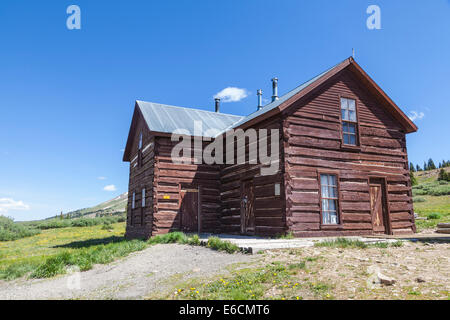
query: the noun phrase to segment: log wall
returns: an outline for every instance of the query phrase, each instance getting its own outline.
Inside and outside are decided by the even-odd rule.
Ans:
[[[405,137],[404,131],[384,109],[378,100],[362,87],[349,71],[344,70],[326,82],[308,97],[298,101],[285,112],[283,126],[285,159],[286,217],[288,230],[296,236],[349,235],[372,234],[372,223],[369,192],[369,176],[385,177],[387,184],[387,198],[393,234],[409,233],[415,230]],[[320,200],[318,170],[334,170],[339,176],[340,202],[342,221],[341,226],[335,228],[321,225],[320,220]],[[341,145],[340,96],[356,99],[360,134],[360,149],[344,149]]]

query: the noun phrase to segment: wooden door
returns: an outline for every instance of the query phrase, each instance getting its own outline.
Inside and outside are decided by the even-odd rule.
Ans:
[[[180,202],[181,200],[180,209],[180,222],[181,226],[180,229],[184,232],[198,232],[198,217],[199,211],[198,213],[199,208],[198,203],[198,189],[185,189],[187,190],[182,190],[180,195],[181,197]]]
[[[255,227],[254,204],[254,191],[253,180],[244,181],[241,187],[241,233],[250,235],[255,233]]]
[[[376,180],[370,182],[370,201],[372,216],[373,231],[377,233],[388,233],[388,219],[387,215],[385,194],[384,185],[383,181]]]

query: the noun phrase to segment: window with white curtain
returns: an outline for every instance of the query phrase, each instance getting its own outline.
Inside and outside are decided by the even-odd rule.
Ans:
[[[135,196],[135,192],[133,192],[132,197],[132,209],[135,209],[135,201],[136,197]]]
[[[342,123],[343,143],[347,145],[358,145],[357,132],[357,126],[356,105],[356,101],[353,99],[341,98],[341,113]]]
[[[337,183],[337,176],[330,174],[321,174],[320,177],[321,188],[322,224],[339,224],[338,209],[339,202]]]
[[[146,203],[145,202],[145,198],[146,190],[144,187],[142,190],[142,207],[145,207]]]

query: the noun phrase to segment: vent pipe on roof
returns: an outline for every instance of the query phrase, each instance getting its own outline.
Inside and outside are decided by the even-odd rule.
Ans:
[[[220,111],[220,98],[215,98],[215,112],[219,113]]]
[[[272,81],[273,93],[272,98],[272,102],[279,99],[278,94],[278,78],[274,77],[276,78],[271,79]]]
[[[263,90],[259,89],[257,90],[258,102],[257,110],[260,110],[262,106],[262,91]]]

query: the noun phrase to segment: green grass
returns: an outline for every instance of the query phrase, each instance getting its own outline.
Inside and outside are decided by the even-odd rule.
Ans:
[[[117,215],[113,216],[90,218],[85,218],[63,219],[57,218],[44,220],[24,222],[20,222],[21,225],[42,230],[62,228],[75,227],[87,227],[99,225],[104,224],[111,224],[126,221],[126,215]]]
[[[305,263],[295,264],[291,264],[286,266],[278,262],[274,262],[271,264],[257,268],[247,268],[234,271],[230,276],[207,282],[199,282],[195,280],[176,289],[175,295],[169,298],[181,299],[222,300],[248,300],[271,299],[296,299],[295,295],[290,291],[300,286],[295,282],[293,277],[297,272],[298,269],[305,269]],[[273,296],[267,296],[268,289],[272,287],[278,288],[280,292]]]
[[[151,245],[162,243],[176,243],[192,245],[202,245],[198,235],[187,235],[181,232],[175,232],[153,237],[147,241],[141,240],[125,240],[124,235],[125,223],[116,223],[82,227],[70,227],[44,230],[39,234],[14,241],[0,242],[0,279],[9,280],[25,276],[33,278],[46,278],[65,273],[67,267],[76,266],[83,271],[91,269],[94,264],[105,264],[126,256],[130,253],[144,249]],[[239,248],[227,241],[223,241],[217,238],[210,238],[206,246],[212,249],[232,253],[237,252]]]
[[[368,244],[359,240],[356,240],[344,238],[338,238],[334,240],[328,240],[315,243],[314,246],[319,247],[343,248],[355,248],[364,249],[372,247],[381,248],[388,248],[389,246],[396,247],[400,247],[404,244],[400,241],[397,241],[393,243],[382,242],[378,242],[370,244]]]

